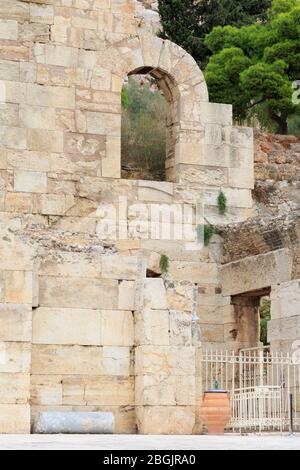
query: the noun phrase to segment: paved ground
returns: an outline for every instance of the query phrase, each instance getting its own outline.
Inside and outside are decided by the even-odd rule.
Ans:
[[[256,435],[244,436],[233,435],[219,436],[170,436],[102,435],[85,435],[81,436],[77,435],[0,435],[0,450],[136,450],[140,449],[145,450],[256,450],[300,450],[300,434],[293,436],[269,435],[260,436]]]

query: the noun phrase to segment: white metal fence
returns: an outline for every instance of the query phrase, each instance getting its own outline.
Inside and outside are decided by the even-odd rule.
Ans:
[[[266,348],[255,348],[240,351],[239,353],[224,351],[203,351],[202,357],[203,385],[204,390],[214,389],[216,381],[220,389],[227,390],[230,394],[232,411],[230,426],[233,430],[248,431],[286,431],[291,429],[291,419],[295,430],[300,432],[300,359],[288,353],[271,352]]]

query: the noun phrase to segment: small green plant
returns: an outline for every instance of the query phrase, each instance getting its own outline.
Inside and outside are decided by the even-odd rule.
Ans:
[[[207,246],[209,245],[210,241],[214,234],[214,227],[211,225],[205,225],[204,228],[204,245]]]
[[[206,225],[199,224],[197,227],[197,237],[198,243],[201,243],[204,239],[204,245],[207,246],[209,245],[211,239],[214,234],[214,227],[210,224],[204,224]]]
[[[161,272],[163,273],[167,273],[169,269],[169,259],[167,255],[162,255],[160,259],[160,264],[159,264]]]
[[[221,215],[225,215],[227,211],[227,200],[226,196],[222,190],[219,194],[218,199],[218,204],[219,212]]]

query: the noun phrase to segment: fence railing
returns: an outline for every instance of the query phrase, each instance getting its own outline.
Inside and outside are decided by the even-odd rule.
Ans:
[[[231,399],[232,415],[230,426],[234,429],[245,430],[277,430],[282,431],[290,429],[291,417],[293,418],[294,430],[300,430],[300,359],[288,353],[276,352],[270,352],[268,348],[253,348],[237,352],[203,350],[202,357],[202,380],[204,390],[213,389],[217,381],[219,389],[227,390],[230,394]],[[292,396],[293,402],[292,409],[290,405]]]

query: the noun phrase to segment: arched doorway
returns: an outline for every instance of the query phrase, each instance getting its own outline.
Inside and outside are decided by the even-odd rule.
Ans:
[[[121,101],[122,89],[125,79],[134,75],[148,75],[154,80],[166,99],[168,106],[166,122],[166,158],[165,181],[180,182],[180,175],[186,165],[201,165],[203,156],[203,140],[206,111],[205,107],[208,102],[208,91],[203,74],[192,57],[181,48],[167,40],[165,40],[143,33],[138,36],[120,42],[117,47],[107,50],[105,54],[111,60],[110,56],[114,56],[115,69],[112,73],[113,81],[113,92],[118,92]],[[107,155],[111,160],[111,165],[106,161],[107,172],[104,176],[110,176],[110,167],[115,168],[111,175],[116,177],[116,169],[118,165],[121,177],[121,121],[119,147],[114,144],[114,153],[109,149]]]

